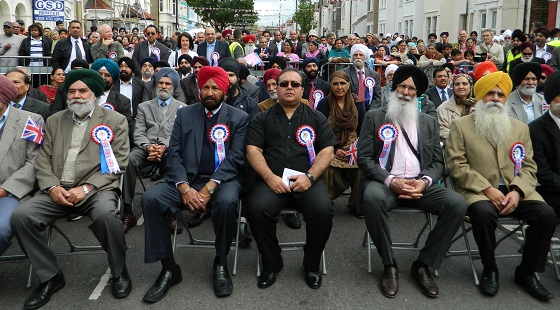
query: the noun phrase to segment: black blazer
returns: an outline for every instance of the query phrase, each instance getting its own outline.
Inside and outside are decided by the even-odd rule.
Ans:
[[[140,77],[135,77],[134,79],[133,77],[132,88],[132,117],[135,118],[137,114],[138,105],[144,101],[142,101],[143,93],[145,88],[145,84],[141,79]],[[113,83],[113,87],[112,87],[114,91],[120,94],[120,80]]]
[[[137,76],[140,76],[140,71],[141,67],[140,63],[144,58],[150,57],[149,50],[149,42],[146,40],[136,44],[133,54],[131,58],[134,60],[136,67],[135,71]],[[156,40],[155,47],[159,49],[161,53],[160,54],[160,61],[168,62],[168,59],[170,54],[170,50],[163,44]]]
[[[175,186],[176,183],[182,181],[192,182],[198,175],[198,170],[202,152],[203,136],[208,134],[204,129],[205,110],[201,103],[197,103],[182,108],[178,110],[170,140],[168,151],[167,168],[168,173],[166,177],[167,181]],[[226,158],[214,172],[210,178],[225,182],[236,179],[243,169],[245,164],[245,137],[247,130],[249,117],[248,114],[223,102],[218,115],[217,123],[225,124],[229,129],[230,133],[229,137],[224,144],[226,151]]]
[[[301,59],[303,55],[302,54],[302,48],[304,43],[298,40],[297,42],[297,46],[294,48],[292,48],[292,53],[295,53]],[[291,42],[292,44],[293,47],[293,42]]]
[[[275,39],[271,39],[269,42],[268,46],[271,50],[273,56],[276,56],[279,52],[278,46],[274,40]],[[280,45],[282,46],[284,41],[283,42],[282,40]]]
[[[375,108],[380,107],[381,103],[381,81],[379,75],[374,71],[370,69],[366,66],[364,66],[365,74],[365,78],[369,77],[373,77],[375,81],[375,85],[373,93],[373,98],[371,98],[369,108]],[[350,84],[352,93],[358,94],[358,77],[355,70],[355,67],[352,65],[347,67],[342,70],[349,75],[351,80]],[[366,87],[366,92],[368,91]]]
[[[220,60],[225,58],[228,57],[232,57],[229,48],[228,44],[222,41],[215,40],[214,52],[217,52],[220,56]],[[200,56],[206,57],[208,43],[206,41],[198,45],[197,50],[197,54]],[[212,59],[208,59],[209,62],[212,63]]]
[[[52,56],[52,65],[53,69],[56,68],[62,68],[64,71],[68,66],[73,47],[72,44],[71,37],[61,40],[57,43]],[[88,63],[92,63],[93,60],[90,49],[90,44],[84,39],[82,39],[82,44],[85,51],[85,56]]]
[[[276,55],[273,50],[269,47],[267,47],[264,52],[265,56],[263,57],[261,57],[261,59],[265,60],[268,59],[268,58]],[[258,47],[260,48],[257,48],[253,51],[260,57],[261,51],[262,53],[262,48]]]
[[[31,37],[26,37],[22,42],[20,46],[18,55],[21,56],[30,56]],[[43,56],[51,56],[51,47],[52,41],[45,37],[42,37],[42,47],[43,51],[42,52]],[[29,58],[20,58],[17,63],[21,66],[27,66],[31,63]],[[47,60],[43,60],[44,62],[44,66],[47,66]]]
[[[329,94],[330,90],[330,84],[319,77],[318,77],[314,80],[315,86],[315,90],[319,90],[323,91],[324,97],[324,98]],[[311,87],[310,82],[308,78],[305,78],[303,82],[304,91],[303,96],[302,98],[308,100],[309,98]],[[328,118],[328,114],[326,117]]]
[[[560,160],[557,159],[560,155],[560,130],[550,115],[550,111],[546,111],[541,117],[536,118],[533,122],[528,124],[534,153],[533,158],[537,165],[537,179],[540,184],[540,188],[547,192],[554,193],[557,198],[560,198]]]
[[[428,88],[424,94],[427,95],[429,100],[434,104],[436,108],[440,106],[442,102],[440,95],[436,87],[432,86],[433,87]],[[453,93],[452,89],[448,88],[447,89],[447,96],[448,100],[453,94]]]
[[[49,104],[45,103],[45,102],[34,99],[28,96],[26,96],[26,98],[23,104],[22,110],[35,113],[41,115],[46,122],[47,118],[51,115],[51,112]]]
[[[358,143],[358,163],[359,167],[362,172],[362,178],[383,183],[390,173],[393,164],[396,142],[392,143],[386,168],[384,170],[379,164],[379,157],[383,148],[383,142],[378,137],[378,131],[381,125],[389,122],[386,118],[387,108],[385,107],[380,109],[370,110],[366,113],[362,126]],[[426,175],[430,177],[435,184],[443,175],[444,171],[443,151],[440,145],[439,126],[436,118],[428,115],[424,113],[418,112],[418,150],[420,154],[420,172],[419,177]],[[404,139],[403,135],[400,131],[397,139]]]
[[[183,91],[185,99],[185,104],[190,105],[200,101],[199,96],[199,90],[196,82],[196,78],[192,74],[181,80],[180,84],[181,86],[181,90]]]

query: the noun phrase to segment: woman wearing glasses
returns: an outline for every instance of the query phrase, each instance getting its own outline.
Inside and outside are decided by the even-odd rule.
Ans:
[[[338,141],[338,145],[335,146],[335,155],[329,166],[323,175],[329,194],[331,201],[337,198],[350,187],[352,188],[348,204],[348,208],[358,217],[363,217],[363,211],[359,209],[358,195],[360,188],[360,181],[359,170],[356,159],[357,155],[357,148],[355,143],[358,138],[364,116],[366,112],[363,101],[356,95],[350,92],[350,78],[348,74],[342,71],[336,71],[330,77],[331,91],[326,97],[320,100],[317,106],[317,110],[324,114],[328,120]]]
[[[452,121],[460,117],[468,115],[473,113],[475,109],[476,100],[473,95],[473,80],[468,74],[458,74],[454,76],[453,85],[453,94],[449,100],[443,102],[437,109],[437,116],[439,123],[441,141],[445,143],[449,134],[450,125]]]

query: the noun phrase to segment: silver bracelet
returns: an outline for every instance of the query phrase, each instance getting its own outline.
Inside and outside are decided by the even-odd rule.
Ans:
[[[191,188],[190,185],[186,190],[181,193],[181,197],[182,196],[188,192]]]

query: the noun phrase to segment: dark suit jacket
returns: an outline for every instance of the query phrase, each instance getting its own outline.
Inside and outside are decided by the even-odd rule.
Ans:
[[[220,56],[220,60],[225,58],[227,57],[231,57],[231,53],[230,53],[228,44],[222,41],[217,41],[216,39],[214,48],[214,52],[217,52]],[[197,50],[197,54],[200,56],[206,57],[208,43],[206,41],[198,45]],[[211,64],[212,64],[212,59],[208,59]]]
[[[386,118],[387,108],[368,111],[363,122],[359,140],[358,141],[358,164],[363,178],[383,183],[389,175],[393,165],[396,141],[392,143],[386,168],[384,170],[379,164],[379,157],[383,148],[383,142],[378,137],[378,131],[381,125],[389,122]],[[440,144],[439,127],[436,118],[419,112],[418,119],[418,149],[420,156],[420,167],[421,171],[419,177],[426,175],[436,182],[442,177],[444,170],[443,152]],[[404,139],[403,134],[399,132],[397,139]]]
[[[436,108],[440,105],[442,104],[441,98],[436,87],[434,86],[429,88],[428,89],[424,94],[428,96],[429,97],[428,99],[433,102]],[[447,96],[448,100],[453,94],[453,93],[452,89],[448,88],[447,89]]]
[[[242,85],[239,85],[239,87],[243,90],[252,98],[258,103],[259,98],[260,88],[256,85],[246,80],[245,81]]]
[[[292,53],[295,53],[301,60],[302,56],[302,48],[304,43],[298,40],[297,42],[297,46],[294,48],[292,48]],[[292,44],[293,46],[293,42],[291,42]]]
[[[31,37],[26,37],[22,42],[20,46],[18,55],[21,56],[30,56]],[[46,37],[42,37],[42,47],[43,51],[42,52],[43,56],[51,56],[51,47],[52,41],[48,40]],[[29,58],[22,58],[18,60],[18,62],[20,66],[27,66],[31,63]],[[47,65],[47,61],[46,62],[45,59],[43,64],[46,66]]]
[[[549,193],[554,195],[556,199],[560,198],[560,162],[558,158],[560,155],[560,130],[558,126],[554,121],[550,115],[550,111],[546,111],[542,116],[537,118],[528,125],[534,152],[533,158],[537,165],[537,179],[540,184],[540,188]],[[547,195],[542,195],[548,202]]]
[[[174,187],[177,182],[183,181],[192,182],[198,175],[198,170],[202,152],[203,136],[209,134],[204,129],[205,110],[201,103],[197,103],[192,105],[184,107],[178,110],[171,137],[168,150],[167,169],[168,173],[166,178]],[[217,122],[224,124],[228,127],[230,132],[229,137],[224,144],[226,151],[226,157],[224,160],[210,178],[225,182],[236,179],[244,167],[245,161],[245,137],[247,130],[249,117],[246,113],[238,109],[222,103]]]
[[[249,120],[250,120],[259,112],[258,103],[252,98],[242,89],[238,87],[239,93],[232,105],[234,107],[239,109],[243,111],[249,115]]]
[[[147,40],[145,40],[136,44],[134,50],[132,57],[135,63],[136,67],[135,71],[137,76],[140,76],[140,69],[141,67],[140,62],[145,58],[150,57],[149,48],[149,44]],[[161,53],[160,54],[160,61],[167,62],[170,54],[170,50],[163,44],[156,40],[155,47],[159,49]]]
[[[260,58],[264,60],[269,58],[276,55],[277,54],[273,52],[275,51],[273,50],[269,47],[267,47],[264,52],[265,56],[263,59],[262,57]],[[259,47],[254,50],[255,54],[256,52],[260,57],[261,50],[263,50]]]
[[[131,104],[129,99],[123,95],[111,90],[108,95],[106,102],[112,104],[115,108],[117,112],[126,117],[128,124],[129,128],[129,132],[133,132],[134,126],[132,119]]]
[[[22,110],[30,112],[41,115],[45,121],[51,114],[51,110],[49,104],[45,103],[45,102],[34,99],[28,96],[27,96],[25,100],[23,105]]]
[[[273,38],[272,40],[271,38],[268,45],[271,50],[273,56],[277,55],[282,48],[279,50],[277,45]],[[284,41],[283,42],[282,40],[280,45],[282,46]]]
[[[511,78],[513,70],[517,65],[518,65],[522,63],[521,57],[515,59],[510,62],[509,67],[508,73],[510,76]],[[545,64],[545,61],[541,58],[535,56],[531,61],[539,64]]]
[[[370,106],[377,107],[381,106],[381,81],[379,75],[374,71],[365,66],[364,68],[365,72],[365,78],[369,77],[373,77],[375,81],[375,85],[373,93],[373,97],[370,101]],[[352,65],[347,67],[342,70],[350,76],[351,80],[350,87],[351,85],[351,92],[358,95],[358,77],[355,70],[355,67]],[[366,93],[368,90],[366,87]]]
[[[190,105],[200,101],[199,98],[199,90],[196,82],[196,78],[192,74],[181,80],[180,85],[181,83],[181,90],[183,91],[185,99],[185,104]]]
[[[34,99],[44,102],[48,104],[48,99],[45,93],[37,89],[30,86],[28,91],[27,96],[28,96]]]
[[[138,107],[139,104],[143,102],[142,98],[145,87],[145,83],[142,81],[140,77],[135,77],[134,79],[133,77],[132,88],[132,118],[136,118]],[[120,93],[120,81],[117,81],[113,83],[113,90],[118,93]]]
[[[330,90],[330,84],[319,77],[318,77],[314,80],[315,86],[315,90],[319,90],[323,91],[324,97],[325,99],[328,94],[329,94]],[[303,82],[304,86],[304,90],[303,97],[301,98],[308,100],[309,98],[311,87],[309,79],[305,78]]]
[[[72,44],[71,37],[61,40],[56,43],[56,47],[52,55],[52,68],[62,68],[64,71],[68,66],[73,47]],[[85,51],[85,58],[88,62],[92,64],[93,60],[90,49],[90,44],[84,39],[82,39],[82,44]]]

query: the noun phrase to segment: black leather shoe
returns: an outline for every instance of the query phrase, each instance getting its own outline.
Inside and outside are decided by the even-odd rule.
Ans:
[[[112,296],[118,299],[127,297],[130,293],[132,288],[132,283],[126,266],[124,266],[123,270],[120,276],[116,278],[112,278]]]
[[[214,292],[217,297],[224,297],[232,295],[233,285],[232,280],[229,273],[227,266],[215,265],[213,269],[214,287]]]
[[[411,275],[418,285],[422,293],[427,296],[433,298],[437,297],[439,295],[439,291],[437,286],[434,280],[428,267],[421,267],[417,268],[413,265],[411,269]]]
[[[308,286],[309,287],[313,289],[319,289],[322,283],[322,276],[319,270],[318,272],[305,272],[305,281]]]
[[[177,218],[177,214],[175,213],[169,213],[167,216],[167,218],[169,226],[170,234],[174,234],[176,225],[177,227],[177,234],[181,234],[183,232],[184,228],[183,223],[179,220]]]
[[[280,266],[274,271],[267,271],[263,270],[261,274],[258,278],[258,284],[257,286],[262,289],[267,288],[274,284],[276,280],[276,275],[280,272],[283,267],[283,262],[281,262]]]
[[[137,225],[137,219],[135,215],[131,213],[124,213],[121,218],[121,222],[123,223],[123,228],[124,234],[127,234],[130,229]]]
[[[142,178],[151,178],[154,174],[158,168],[157,166],[153,166],[152,169],[151,169],[146,173],[142,175]]]
[[[164,176],[164,172],[162,168],[156,168],[156,169],[153,174],[152,174],[150,178],[153,182],[157,181],[163,177]]]
[[[499,289],[499,272],[484,268],[480,278],[479,289],[482,294],[489,296],[494,296],[498,293]]]
[[[525,288],[525,289],[530,295],[538,300],[543,301],[548,301],[554,298],[553,294],[550,293],[542,284],[536,276],[534,272],[527,276],[522,275],[519,271],[520,267],[517,267],[515,272],[514,279],[515,283]]]
[[[387,297],[392,298],[396,297],[398,292],[399,287],[398,282],[398,268],[386,266],[384,269],[383,276],[380,283],[380,286],[382,294]]]
[[[192,216],[187,223],[187,227],[192,228],[196,227],[200,225],[204,222],[204,220],[209,218],[210,217],[210,213],[211,212],[207,211],[202,213],[197,213]]]
[[[170,287],[176,285],[182,281],[182,272],[178,264],[174,270],[162,270],[156,281],[152,287],[148,290],[144,296],[143,300],[149,303],[154,303],[164,298],[166,295]]]
[[[301,227],[301,222],[298,213],[290,213],[285,215],[284,219],[287,226],[293,229],[300,229]]]
[[[54,277],[47,281],[41,284],[37,287],[26,301],[24,305],[24,309],[28,310],[37,309],[48,303],[48,302],[53,294],[61,289],[65,286],[65,280],[61,270],[54,276]]]

